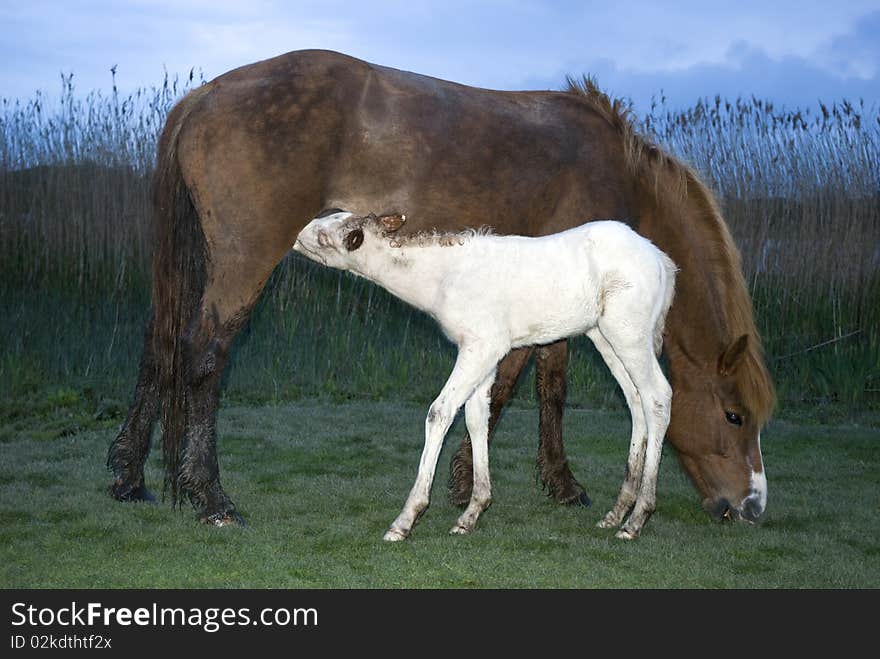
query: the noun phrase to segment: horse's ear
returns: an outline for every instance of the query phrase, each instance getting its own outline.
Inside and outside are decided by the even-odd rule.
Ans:
[[[733,374],[741,364],[742,360],[748,346],[748,334],[743,334],[732,342],[721,354],[718,360],[718,373],[723,376],[728,376]]]
[[[379,217],[378,220],[385,232],[390,232],[388,233],[396,232],[406,221],[406,216],[402,214],[391,214],[389,215],[384,215]]]

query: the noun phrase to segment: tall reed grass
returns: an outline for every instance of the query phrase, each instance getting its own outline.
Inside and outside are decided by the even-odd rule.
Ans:
[[[880,381],[880,111],[849,103],[786,111],[756,98],[730,101],[716,98],[683,111],[671,111],[661,99],[642,120],[643,131],[701,172],[717,194],[739,247],[772,369],[777,378],[783,403],[837,401],[850,410],[877,403]],[[192,74],[185,80],[165,78],[162,84],[122,97],[118,92],[78,94],[70,77],[63,77],[61,100],[51,103],[39,94],[28,100],[3,99],[0,111],[0,340],[0,394],[17,399],[49,384],[81,387],[125,399],[133,385],[149,297],[150,209],[149,185],[158,133],[173,102],[199,81]],[[451,366],[454,352],[429,320],[366,282],[289,257],[278,269],[236,351],[226,390],[236,396],[260,401],[321,393],[345,396],[428,398]],[[574,403],[601,404],[615,399],[613,382],[581,340],[572,359],[570,397]],[[531,398],[532,386],[525,386],[519,395]]]

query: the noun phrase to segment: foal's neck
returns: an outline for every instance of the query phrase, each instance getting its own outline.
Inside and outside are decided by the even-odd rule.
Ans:
[[[403,246],[398,248],[385,245],[374,246],[366,251],[354,272],[385,288],[399,298],[423,311],[428,311],[442,285],[443,278],[455,264],[463,257],[468,244],[445,246],[437,244]]]

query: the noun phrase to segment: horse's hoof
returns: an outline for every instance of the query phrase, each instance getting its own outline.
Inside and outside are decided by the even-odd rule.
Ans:
[[[402,541],[406,539],[409,534],[399,529],[391,527],[383,536],[383,540],[390,542],[398,542]]]
[[[123,502],[132,502],[155,503],[157,498],[142,484],[134,487],[127,483],[121,479],[117,479],[109,488],[109,494],[118,501]]]
[[[589,508],[591,506],[592,502],[586,493],[587,492],[582,492],[579,497],[569,503],[569,505],[579,505],[585,508]]]
[[[588,508],[591,504],[591,500],[583,489],[579,484],[576,483],[558,488],[553,487],[548,485],[550,495],[554,498],[557,503],[564,505],[573,505],[571,506],[581,505]]]
[[[627,540],[634,540],[639,537],[639,532],[630,530],[626,528],[621,528],[615,535],[615,537],[620,539]]]
[[[460,524],[457,524],[448,532],[452,535],[466,535],[470,533],[473,529]]]
[[[247,525],[243,517],[234,511],[224,511],[201,517],[200,520],[201,523],[220,528],[221,527],[236,526],[246,528]]]

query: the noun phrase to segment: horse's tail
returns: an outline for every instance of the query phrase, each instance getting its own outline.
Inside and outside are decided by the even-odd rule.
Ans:
[[[152,303],[155,316],[153,351],[156,359],[162,409],[163,440],[162,445],[165,470],[165,490],[170,487],[173,503],[180,502],[177,474],[186,429],[185,418],[185,395],[184,338],[188,323],[195,313],[204,290],[206,276],[207,248],[200,221],[181,171],[177,149],[180,132],[193,107],[211,88],[205,84],[184,97],[169,113],[158,147],[156,168],[153,178],[153,203],[152,218],[154,238]]]
[[[661,280],[663,283],[663,298],[654,328],[654,346],[655,354],[659,356],[662,350],[663,344],[663,340],[666,318],[674,297],[676,272],[678,268],[668,255],[664,252],[660,251],[661,261]]]

